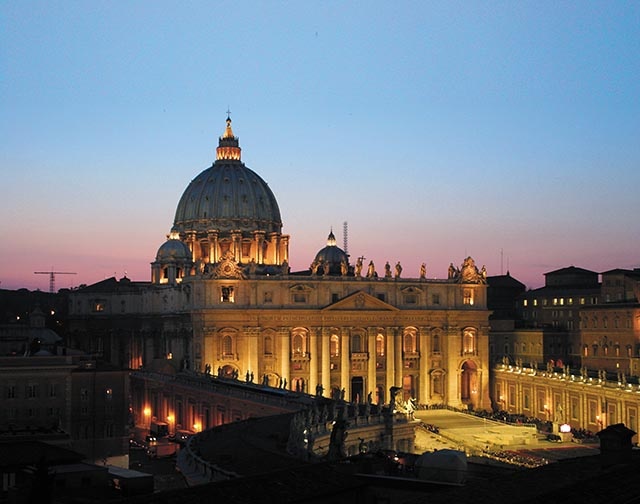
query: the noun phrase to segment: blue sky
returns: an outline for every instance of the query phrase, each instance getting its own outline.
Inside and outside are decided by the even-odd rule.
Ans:
[[[6,1],[0,4],[0,162],[3,188],[0,207],[4,239],[0,243],[0,288],[48,288],[47,279],[32,271],[53,269],[79,273],[57,278],[58,288],[94,282],[113,275],[149,280],[151,262],[170,229],[177,202],[191,179],[211,164],[229,107],[235,134],[240,137],[244,162],[268,182],[279,202],[285,233],[291,234],[291,265],[295,269],[307,268],[332,226],[342,244],[342,222],[349,222],[349,253],[374,260],[380,269],[385,261],[402,262],[406,276],[417,275],[420,263],[426,262],[428,277],[445,277],[448,264],[470,255],[492,275],[507,271],[530,287],[542,285],[544,272],[570,265],[596,270],[639,267],[640,105],[640,2],[272,2],[56,2]]]

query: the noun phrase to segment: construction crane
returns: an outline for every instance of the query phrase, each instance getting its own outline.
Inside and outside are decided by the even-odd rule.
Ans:
[[[52,267],[51,271],[37,271],[33,273],[36,274],[45,274],[49,275],[49,292],[51,293],[55,293],[55,276],[57,275],[64,274],[66,275],[77,274],[76,272],[66,272],[54,271]]]

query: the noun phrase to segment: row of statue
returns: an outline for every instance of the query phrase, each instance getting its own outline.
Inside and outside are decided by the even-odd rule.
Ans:
[[[247,273],[253,277],[257,272],[258,268],[255,258],[251,260],[246,269],[237,263],[232,253],[227,251],[217,264],[207,264],[198,259],[195,269],[196,274],[220,278],[245,278]],[[448,279],[464,283],[486,283],[487,273],[485,266],[480,269],[477,268],[474,261],[471,257],[467,257],[459,268],[455,267],[452,262],[448,269]],[[365,278],[374,279],[379,277],[373,260],[369,261],[366,272],[363,272],[364,266],[364,256],[357,258],[356,264],[352,269],[346,260],[342,260],[339,266],[341,276],[348,276],[352,271],[355,278],[361,278],[364,273]],[[321,274],[325,276],[332,274],[331,269],[332,265],[330,261],[315,260],[309,267],[312,275]],[[384,267],[384,279],[394,278],[400,280],[403,270],[402,264],[398,260],[394,267],[387,261]],[[291,271],[288,263],[285,259],[282,264],[277,268],[282,275],[288,275]],[[426,264],[422,263],[419,270],[419,277],[422,281],[426,278],[427,271]]]

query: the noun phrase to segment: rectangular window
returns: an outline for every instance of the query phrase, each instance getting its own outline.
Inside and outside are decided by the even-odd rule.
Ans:
[[[529,300],[525,299],[523,301],[523,306],[526,307],[528,306],[528,301]]]
[[[464,289],[463,296],[463,303],[464,305],[468,305],[470,306],[474,304],[473,291],[472,289]]]
[[[53,383],[49,385],[49,396],[50,398],[54,398],[57,397],[58,393],[58,384],[53,384]]]
[[[306,293],[302,293],[298,292],[293,294],[293,299],[294,303],[305,303],[307,302],[307,298]]]
[[[378,293],[377,296],[378,299],[382,301],[386,302],[386,295],[383,293]]]
[[[31,399],[33,398],[37,398],[37,385],[33,384],[29,384],[26,388],[26,397]]]
[[[224,286],[222,287],[221,288],[221,302],[226,303],[234,303],[234,288],[231,286]]]
[[[81,388],[80,391],[80,396],[81,400],[86,401],[89,399],[89,390],[86,388]]]
[[[7,399],[12,399],[16,398],[16,389],[15,385],[9,385],[7,388],[7,393],[6,395]]]
[[[594,401],[589,401],[588,409],[589,409],[588,419],[589,423],[594,424],[595,424],[598,419],[599,415],[597,413],[596,402]]]
[[[415,294],[405,294],[404,299],[404,303],[407,304],[416,304],[417,302],[417,298]]]
[[[579,400],[576,398],[572,398],[571,401],[571,419],[574,420],[578,420],[579,418]]]
[[[435,305],[439,305],[440,303],[440,294],[436,293],[432,294],[432,304]]]

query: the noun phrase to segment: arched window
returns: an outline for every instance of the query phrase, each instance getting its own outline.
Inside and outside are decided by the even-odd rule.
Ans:
[[[475,353],[475,330],[471,329],[465,329],[463,332],[463,336],[462,347],[463,353],[467,354],[471,354]]]
[[[293,334],[292,343],[292,351],[293,355],[298,357],[302,357],[306,355],[306,338],[304,334],[300,333]]]
[[[376,338],[376,355],[379,357],[383,357],[385,353],[385,342],[384,337],[382,334],[378,334]]]
[[[432,336],[432,352],[435,354],[439,354],[441,350],[440,349],[440,335],[437,333]]]
[[[404,334],[403,341],[403,351],[406,353],[416,353],[416,336],[413,331],[409,331]]]
[[[230,335],[226,335],[222,337],[222,355],[228,357],[233,355],[233,339]]]
[[[333,357],[339,357],[340,353],[340,343],[338,335],[334,334],[333,334],[330,339],[330,356]]]
[[[443,374],[441,371],[437,371],[432,374],[432,388],[433,394],[443,395]]]
[[[270,336],[266,336],[264,339],[264,354],[267,355],[273,355],[273,338]]]
[[[357,333],[351,336],[351,352],[353,353],[357,353],[362,352],[362,342],[361,335]]]

